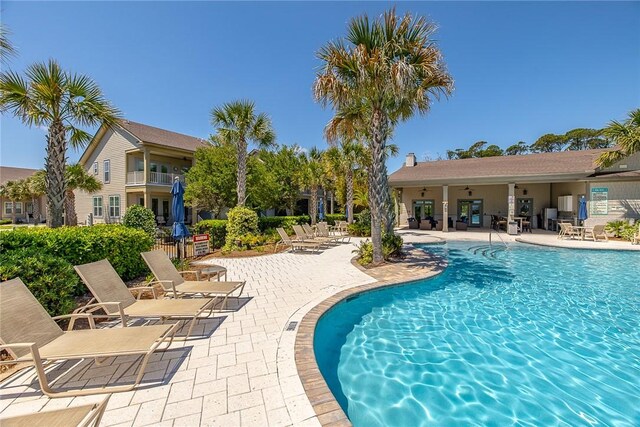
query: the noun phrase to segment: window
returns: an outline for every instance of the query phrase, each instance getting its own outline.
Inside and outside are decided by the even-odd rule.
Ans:
[[[104,160],[104,167],[103,165],[104,171],[103,169],[104,177],[103,182],[105,183],[109,183],[110,181],[110,160]]]
[[[13,203],[11,202],[5,202],[4,205],[4,213],[7,215],[11,215],[13,211]]]
[[[93,165],[93,175],[97,176],[99,172],[98,167],[98,162],[94,162]]]
[[[111,195],[113,196],[109,196],[109,217],[114,218],[119,218],[120,216],[120,196],[118,195]]]
[[[23,206],[22,202],[15,202],[14,207],[15,205],[15,213],[18,214],[18,215],[23,213]]]
[[[135,158],[135,171],[144,171],[144,163],[143,159]]]
[[[93,199],[93,216],[96,217],[102,217],[103,215],[103,197],[101,196],[94,196]]]

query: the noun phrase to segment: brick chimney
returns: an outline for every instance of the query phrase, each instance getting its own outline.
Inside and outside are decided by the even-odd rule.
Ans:
[[[408,167],[414,167],[416,164],[416,157],[414,153],[408,153],[406,157],[405,166]]]

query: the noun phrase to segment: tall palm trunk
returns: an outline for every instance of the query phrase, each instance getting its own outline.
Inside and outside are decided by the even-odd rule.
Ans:
[[[354,197],[353,180],[353,171],[351,167],[348,167],[346,174],[346,196],[347,216],[347,220],[349,224],[353,223],[353,201]]]
[[[12,201],[12,224],[16,224],[16,202],[14,201]]]
[[[73,226],[77,225],[77,214],[75,210],[75,195],[73,190],[67,188],[66,193],[64,206],[65,214],[65,224],[69,226]]]
[[[237,151],[238,149],[238,154],[237,187],[237,194],[238,198],[237,205],[240,206],[244,206],[246,199],[246,192],[247,152],[247,143],[245,140],[241,140],[238,143]]]
[[[31,204],[32,202],[34,224],[38,224],[40,221],[40,202],[39,197],[32,197]]]
[[[63,123],[59,121],[55,121],[50,125],[47,137],[47,143],[45,163],[46,175],[46,179],[45,183],[46,189],[48,209],[47,214],[48,218],[47,221],[50,227],[55,228],[63,225],[63,217],[66,186],[65,176],[66,154],[66,144],[65,140],[66,132]]]
[[[318,186],[312,186],[311,189],[311,197],[310,201],[309,212],[311,219],[311,223],[312,225],[316,224],[316,222],[318,211],[318,199],[317,195],[318,191]]]
[[[386,157],[385,142],[387,119],[378,108],[373,113],[371,122],[372,130],[371,152],[372,158],[370,171],[368,179],[369,183],[369,192],[371,216],[371,234],[373,250],[373,263],[376,264],[383,262],[382,238],[382,227],[386,217],[385,207],[387,203],[388,193],[386,170]]]

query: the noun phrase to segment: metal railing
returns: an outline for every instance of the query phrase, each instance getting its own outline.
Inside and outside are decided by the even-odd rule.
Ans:
[[[168,173],[156,172],[150,172],[148,181],[147,179],[147,184],[172,185],[175,177],[179,178],[180,182],[185,183],[185,176],[181,174]],[[127,177],[126,184],[143,184],[145,183],[143,171],[135,171],[131,172],[127,172]]]
[[[505,241],[504,241],[499,232],[499,230],[494,230],[492,227],[489,232],[489,245],[492,246],[492,236],[495,231],[495,233],[500,239],[504,246],[508,249],[509,249],[509,247]]]
[[[181,251],[179,242],[169,235],[165,237],[160,237],[156,238],[153,249],[155,250],[160,249],[166,252],[169,258],[173,259],[180,258],[184,258],[188,259],[194,257],[194,247],[191,236],[184,239],[184,253],[178,251]],[[178,256],[180,253],[180,257]]]

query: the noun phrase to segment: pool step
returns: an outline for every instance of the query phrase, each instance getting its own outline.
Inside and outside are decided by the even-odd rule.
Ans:
[[[502,245],[481,245],[479,246],[473,246],[468,248],[468,251],[471,252],[475,255],[481,255],[487,258],[492,259],[497,259],[496,254],[503,252],[508,249]]]

